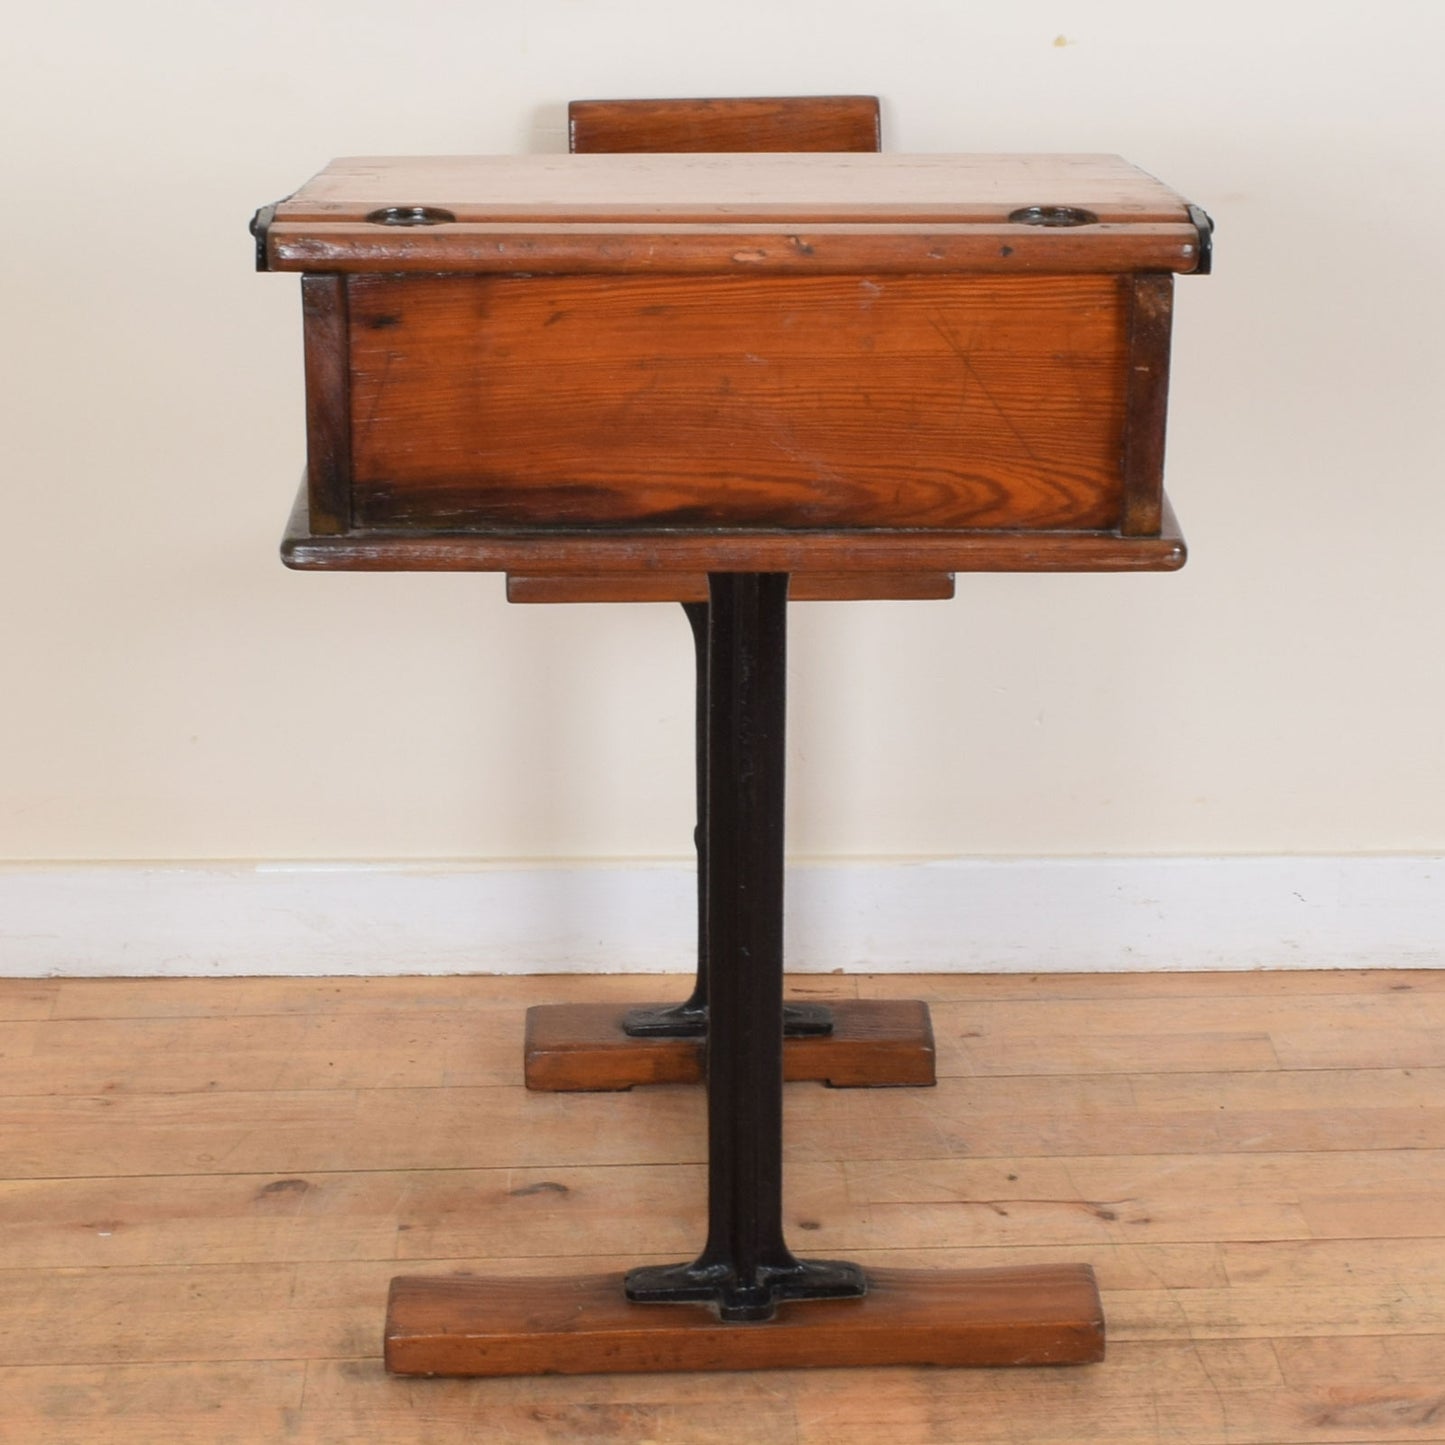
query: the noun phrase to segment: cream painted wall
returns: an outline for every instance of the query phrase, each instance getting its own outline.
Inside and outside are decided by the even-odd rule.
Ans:
[[[1217,275],[1180,284],[1168,477],[1194,556],[1173,578],[963,577],[953,604],[797,606],[792,642],[791,846],[812,855],[1439,851],[1445,844],[1444,480],[1439,435],[1445,388],[1442,8],[1432,3],[1167,5],[743,0],[705,6],[646,0],[532,0],[526,4],[312,0],[52,2],[13,14],[0,61],[4,136],[3,561],[0,646],[0,859],[507,857],[683,854],[691,830],[689,638],[673,607],[509,609],[496,577],[289,575],[275,552],[303,455],[297,282],[251,273],[246,218],[339,153],[560,150],[565,100],[575,96],[879,91],[891,149],[1119,150],[1210,208],[1219,223]]]

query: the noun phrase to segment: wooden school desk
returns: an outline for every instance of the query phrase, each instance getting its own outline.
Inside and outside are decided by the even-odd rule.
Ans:
[[[930,1082],[932,1045],[922,1005],[890,1002],[870,1019],[783,1003],[782,961],[785,645],[788,598],[947,597],[956,570],[1174,570],[1186,553],[1161,487],[1173,275],[1209,269],[1209,218],[1152,178],[1111,155],[880,155],[875,100],[846,97],[734,102],[600,102],[573,106],[573,155],[343,159],[256,219],[259,265],[303,273],[309,468],[282,551],[293,568],[505,571],[513,600],[676,600],[688,605],[699,653],[701,931],[698,986],[687,1002],[633,1013],[544,1011],[529,1021],[528,1080],[534,1087],[603,1088],[707,1075],[709,1145],[708,1233],[695,1262],[578,1279],[396,1279],[387,1315],[386,1364],[400,1374],[489,1374],[883,1363],[994,1364],[1083,1363],[1103,1356],[1103,1316],[1088,1265],[961,1271],[864,1270],[847,1261],[797,1259],[782,1238],[781,1132],[783,1072],[845,1083]]]

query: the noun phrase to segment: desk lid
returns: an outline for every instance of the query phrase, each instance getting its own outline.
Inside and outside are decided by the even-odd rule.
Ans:
[[[846,271],[1207,271],[1209,218],[1157,180],[1115,155],[635,154],[349,158],[334,161],[292,196],[257,215],[258,265],[275,270],[494,273]]]

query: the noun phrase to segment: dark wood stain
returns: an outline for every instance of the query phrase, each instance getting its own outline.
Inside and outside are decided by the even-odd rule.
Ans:
[[[339,536],[317,535],[307,527],[305,482],[281,545],[285,565],[302,570],[526,571],[573,579],[599,575],[655,576],[713,571],[770,571],[835,573],[861,577],[917,571],[1173,571],[1185,565],[1187,551],[1166,496],[1159,536],[1125,537],[1115,532],[974,531],[881,529],[825,530],[625,530],[506,529],[475,531],[446,529],[362,530]]]
[[[310,529],[316,534],[342,534],[351,527],[351,401],[349,387],[349,322],[346,278],[332,275],[306,275],[302,281]]]
[[[287,1178],[273,1181],[261,1187],[257,1192],[257,1198],[272,1198],[289,1195],[299,1195],[307,1193],[312,1187],[309,1181],[299,1178]]]
[[[1172,318],[1173,276],[1166,273],[1131,277],[1128,288],[1127,424],[1124,430],[1123,473],[1124,501],[1121,531],[1128,536],[1158,535],[1161,524],[1163,501],[1163,475]]]

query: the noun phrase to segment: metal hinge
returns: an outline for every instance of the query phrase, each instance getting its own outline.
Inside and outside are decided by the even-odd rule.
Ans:
[[[1214,223],[1211,217],[1201,208],[1193,204],[1187,204],[1187,212],[1198,234],[1198,264],[1192,274],[1206,275],[1212,272],[1212,239]]]
[[[251,234],[256,240],[256,270],[263,272],[269,270],[269,260],[267,250],[267,232],[276,212],[277,207],[280,202],[257,209],[250,222],[249,229]]]

